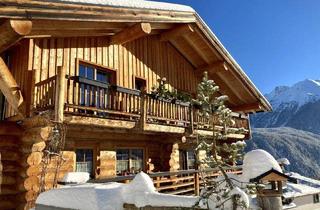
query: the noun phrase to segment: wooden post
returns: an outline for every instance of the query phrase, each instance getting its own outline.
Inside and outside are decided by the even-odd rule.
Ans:
[[[55,121],[58,122],[63,122],[64,118],[64,114],[65,96],[65,67],[63,67],[59,66],[57,69],[56,85],[55,94]]]
[[[194,194],[197,196],[201,195],[200,194],[200,186],[199,173],[197,170],[194,175]]]
[[[141,114],[140,123],[140,129],[143,130],[145,129],[145,127],[147,119],[147,98],[146,93],[145,91],[141,91],[141,103],[140,110]]]
[[[190,131],[189,130],[190,134],[193,134],[194,132],[194,121],[193,117],[194,119],[193,112],[193,108],[192,104],[190,104],[189,109],[190,125],[189,127]]]
[[[25,105],[23,97],[19,87],[16,81],[7,66],[3,59],[0,56],[0,89],[3,94],[10,105],[17,113],[23,117],[25,117]]]

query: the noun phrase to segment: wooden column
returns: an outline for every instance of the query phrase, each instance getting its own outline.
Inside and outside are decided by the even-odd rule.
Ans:
[[[65,96],[65,78],[66,72],[64,67],[58,67],[57,72],[56,82],[55,97],[55,121],[58,122],[63,122],[64,118],[64,114]]]
[[[194,194],[197,196],[201,195],[200,194],[200,185],[199,172],[197,171],[194,175]]]
[[[32,28],[32,22],[28,20],[6,20],[0,27],[0,53],[7,49],[11,46],[18,42],[19,40],[23,38],[23,36],[27,35],[31,32]]]
[[[23,117],[25,116],[25,106],[23,97],[19,87],[13,76],[7,66],[3,59],[0,56],[0,89],[3,94],[8,102],[13,108],[17,113]]]
[[[141,111],[140,124],[140,129],[143,130],[145,129],[147,118],[147,99],[146,92],[142,91],[141,94],[140,113]]]

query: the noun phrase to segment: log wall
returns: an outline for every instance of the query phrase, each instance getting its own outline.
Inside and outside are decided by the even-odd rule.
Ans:
[[[7,122],[1,122],[0,125],[0,209],[6,210],[7,209],[14,209],[18,207],[17,202],[17,196],[19,192],[18,186],[20,165],[19,165],[21,153],[19,151],[20,139],[22,132],[16,124]]]

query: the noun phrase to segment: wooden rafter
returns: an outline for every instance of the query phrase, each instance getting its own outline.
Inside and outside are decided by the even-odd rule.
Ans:
[[[30,33],[32,28],[32,22],[28,20],[6,20],[5,22],[1,24],[0,29],[0,53],[7,49],[16,43],[26,35]]]
[[[3,59],[0,56],[0,89],[3,94],[8,102],[19,115],[23,117],[25,116],[25,106],[23,97],[19,87],[16,82],[14,78]]]
[[[232,108],[233,111],[238,112],[242,111],[246,112],[251,111],[261,110],[262,109],[262,105],[261,107],[260,103],[253,103],[251,104],[247,104],[239,106],[233,107]]]
[[[149,23],[139,23],[123,30],[111,37],[110,43],[113,44],[124,44],[131,41],[135,40],[142,37],[146,36],[150,34],[152,30],[151,24]]]
[[[229,68],[226,62],[224,61],[217,61],[207,65],[201,66],[195,70],[201,72],[206,71],[210,72],[212,74],[219,73],[217,72],[225,71],[229,70]]]
[[[184,24],[177,26],[172,29],[161,34],[160,40],[163,41],[167,41],[176,39],[182,36],[186,36],[189,33],[193,33],[194,31],[194,29],[192,25],[190,24]]]

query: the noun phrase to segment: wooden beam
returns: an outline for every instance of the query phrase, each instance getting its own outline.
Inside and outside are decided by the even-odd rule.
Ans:
[[[194,29],[192,25],[190,24],[184,24],[177,26],[170,30],[162,33],[160,39],[160,41],[167,41],[171,40],[176,39],[182,36],[186,36],[189,33],[193,33],[194,31]]]
[[[224,61],[218,61],[214,62],[210,64],[202,66],[201,66],[195,71],[202,71],[200,72],[206,71],[210,72],[212,75],[212,73],[216,73],[222,71],[228,71],[229,69],[227,63]]]
[[[0,56],[0,89],[3,94],[6,98],[7,101],[17,113],[23,117],[25,117],[25,107],[24,100],[22,94],[18,85],[3,59]]]
[[[56,85],[55,100],[55,121],[58,122],[63,122],[64,118],[64,113],[65,95],[65,84],[66,68],[64,67],[59,66],[57,69]]]
[[[258,111],[262,109],[262,105],[261,107],[260,103],[254,103],[250,104],[246,104],[239,106],[234,107],[230,108],[233,110],[231,111],[237,112],[244,111],[242,112],[251,111]]]
[[[28,20],[6,20],[0,27],[0,53],[7,49],[16,43],[26,35],[30,33],[32,28],[32,22]]]
[[[124,44],[131,41],[135,40],[142,37],[146,36],[151,33],[152,29],[151,24],[149,23],[139,23],[134,25],[119,32],[118,33],[111,37],[110,43],[113,44]]]

